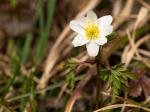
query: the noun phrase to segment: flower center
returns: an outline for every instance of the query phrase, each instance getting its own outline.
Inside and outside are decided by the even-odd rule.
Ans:
[[[91,23],[93,24],[89,24],[85,29],[86,38],[89,40],[93,39],[97,39],[99,37],[100,31],[98,25]]]

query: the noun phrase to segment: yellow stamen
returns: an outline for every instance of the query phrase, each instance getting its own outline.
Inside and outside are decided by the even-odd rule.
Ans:
[[[88,25],[85,29],[86,38],[89,40],[93,39],[97,39],[99,37],[100,31],[98,25],[97,25],[93,23],[92,23]]]

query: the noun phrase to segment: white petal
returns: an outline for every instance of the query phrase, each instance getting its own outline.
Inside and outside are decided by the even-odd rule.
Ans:
[[[81,46],[87,43],[88,43],[88,41],[84,36],[78,35],[77,35],[72,42],[73,46],[76,47]]]
[[[92,11],[89,11],[87,14],[87,18],[91,21],[97,24],[98,22],[96,14]]]
[[[108,35],[112,33],[113,31],[113,27],[110,25],[103,25],[99,26],[100,28],[100,33],[101,37],[107,36]]]
[[[82,16],[78,16],[80,17],[77,17],[77,20],[82,27],[85,27],[87,23],[87,21],[86,17]]]
[[[105,37],[100,37],[94,41],[99,45],[105,45],[103,44],[107,43],[107,38]]]
[[[98,55],[99,49],[99,45],[94,42],[95,41],[90,41],[90,42],[86,44],[87,51],[89,55],[89,56],[94,57]]]
[[[85,34],[84,30],[79,24],[77,20],[72,20],[69,25],[71,29],[80,34],[84,35]]]
[[[113,19],[111,15],[108,15],[104,16],[98,19],[99,24],[102,25],[102,24],[109,25],[111,24]]]

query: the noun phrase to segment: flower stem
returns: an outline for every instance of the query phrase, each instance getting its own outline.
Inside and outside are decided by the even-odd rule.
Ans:
[[[97,73],[96,76],[96,109],[97,109],[102,106],[102,95],[101,97],[100,93],[102,90],[102,84],[100,78],[100,71],[99,67],[101,66],[99,66],[100,62],[99,64],[100,60],[100,52],[102,51],[102,47],[100,47],[99,53],[97,57],[95,58],[96,62]]]
[[[96,80],[96,109],[98,109],[100,104],[99,103],[99,96],[100,89],[100,85],[99,81],[100,83],[99,75],[98,70],[99,72],[98,64],[95,65],[97,65],[97,69]]]

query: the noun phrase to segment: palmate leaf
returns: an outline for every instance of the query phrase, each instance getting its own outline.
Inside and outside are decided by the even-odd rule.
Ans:
[[[75,86],[75,75],[76,63],[71,59],[69,60],[67,60],[67,61],[64,66],[65,66],[66,69],[68,69],[68,73],[67,73],[65,78],[66,80],[66,82],[71,90],[73,90]]]
[[[133,79],[137,79],[136,78],[133,73],[132,73],[124,67],[124,64],[117,64],[117,65],[110,67],[112,68],[108,70],[106,69],[101,70],[100,75],[102,80],[106,81],[107,80],[108,80],[109,86],[111,90],[111,92],[110,90],[112,97],[113,95],[112,100],[113,103],[115,99],[115,96],[119,94],[121,90],[122,91],[127,90],[126,88],[128,88],[128,79],[135,80]]]
[[[110,71],[105,69],[101,69],[100,74],[101,79],[105,81],[107,78],[108,80],[109,73]]]

